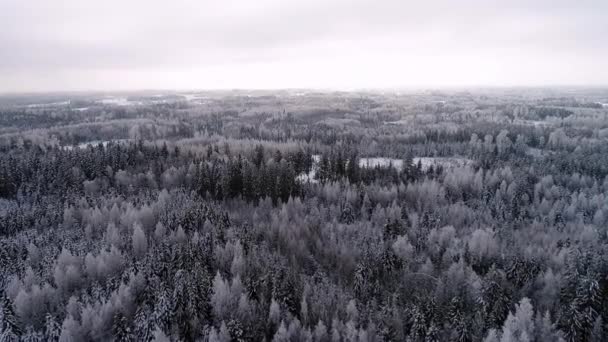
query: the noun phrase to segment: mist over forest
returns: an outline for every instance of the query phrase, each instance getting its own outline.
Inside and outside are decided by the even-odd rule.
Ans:
[[[384,91],[316,91],[303,89],[255,91],[155,91],[90,93],[0,94],[0,341],[308,341],[321,342],[432,341],[539,342],[608,340],[608,89],[567,87]]]

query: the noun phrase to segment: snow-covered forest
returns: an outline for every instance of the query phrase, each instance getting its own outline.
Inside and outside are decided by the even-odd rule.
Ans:
[[[12,95],[0,96],[0,341],[449,341],[605,341],[608,337],[608,111],[608,91],[599,89],[529,89],[459,91],[377,92],[242,91],[174,93]]]

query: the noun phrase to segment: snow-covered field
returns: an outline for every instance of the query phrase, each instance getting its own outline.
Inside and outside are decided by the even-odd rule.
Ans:
[[[157,104],[170,103],[184,100],[178,97],[169,97],[165,98],[166,94],[155,94],[149,96],[149,99],[145,100],[129,100],[129,98],[122,96],[108,96],[95,100],[95,103],[102,105],[125,106],[137,106],[147,104]],[[26,105],[27,108],[38,108],[53,107],[68,106],[72,104],[71,100],[66,101],[45,103],[35,103]],[[201,95],[193,93],[185,93],[176,95],[185,98],[186,103],[187,102],[202,104],[209,99]],[[72,110],[81,111],[89,110],[89,107],[82,107],[80,108],[72,108]]]
[[[198,98],[198,96],[194,94],[179,94],[179,95],[184,97],[186,100],[187,101],[191,101]]]
[[[32,108],[53,107],[62,106],[66,106],[70,104],[70,101],[63,101],[59,102],[48,103],[34,104],[30,104],[25,107]]]
[[[345,126],[349,126],[354,125],[358,126],[361,124],[359,120],[354,119],[350,118],[327,118],[318,122],[317,123],[317,124],[326,125],[330,127],[339,128],[344,128]]]
[[[316,174],[318,169],[318,165],[320,161],[320,155],[312,155],[313,162],[311,170],[307,173],[303,173],[295,177],[297,178],[295,179],[303,183],[318,183],[318,181],[316,178]]]
[[[125,97],[110,97],[110,98],[99,100],[98,102],[102,104],[118,106],[131,106],[137,104],[136,102],[127,100],[127,98]]]
[[[466,158],[456,157],[415,157],[413,159],[414,165],[417,165],[420,160],[421,167],[423,171],[429,170],[430,166],[436,167],[441,166],[446,169],[449,168],[462,167],[472,165],[474,161]]]
[[[180,98],[163,98],[166,96],[162,94],[156,94],[149,97],[155,99],[147,99],[143,101],[137,100],[130,100],[124,97],[110,97],[103,99],[96,101],[101,104],[121,106],[137,106],[147,104],[160,104],[177,102],[181,100]],[[184,97],[187,102],[193,102],[202,103],[205,99],[205,98],[195,94],[177,94],[180,96]]]
[[[525,153],[530,156],[535,158],[539,158],[547,156],[555,153],[554,151],[530,147],[530,148],[527,149]]]
[[[316,177],[316,171],[313,167],[310,172],[301,174],[296,177],[296,180],[301,182],[304,183],[318,183],[318,180],[314,177]]]
[[[441,166],[444,168],[460,167],[470,165],[474,162],[470,159],[455,157],[416,157],[412,159],[415,166],[420,162],[422,171],[426,171],[431,167]],[[398,170],[403,169],[403,160],[383,157],[376,157],[372,158],[361,158],[359,161],[359,167],[372,168],[377,166],[384,167],[391,166]]]
[[[420,163],[422,171],[426,171],[431,167],[441,166],[445,169],[468,166],[474,164],[473,160],[457,157],[415,157],[413,160],[413,165],[417,165]],[[372,157],[368,158],[359,158],[359,167],[364,168],[387,167],[391,166],[400,171],[403,167],[403,160],[383,157]],[[319,181],[315,179],[320,159],[320,155],[313,155],[313,166],[310,172],[298,175],[296,179],[302,182],[316,183]]]
[[[392,121],[387,121],[383,123],[386,125],[405,125],[409,123],[411,121],[404,119],[400,119],[402,120]]]
[[[71,150],[75,148],[79,149],[83,149],[88,147],[89,146],[95,147],[96,146],[100,144],[102,144],[105,148],[110,142],[119,143],[126,143],[132,140],[128,139],[113,139],[111,140],[96,140],[82,143],[75,145],[69,145],[62,147],[67,150]]]
[[[140,102],[136,101],[129,101],[127,98],[123,97],[110,97],[112,98],[107,98],[99,100],[98,102],[102,104],[108,105],[125,106],[130,106],[134,105],[141,104]]]
[[[179,94],[177,95],[185,97],[186,101],[189,102],[201,102],[207,99],[206,97],[196,94],[185,93],[183,94]]]
[[[388,158],[380,157],[374,157],[372,158],[363,158],[359,159],[359,167],[366,168],[374,168],[378,166],[383,167],[387,167],[391,165],[398,170],[401,170],[403,166],[403,160],[397,159]]]

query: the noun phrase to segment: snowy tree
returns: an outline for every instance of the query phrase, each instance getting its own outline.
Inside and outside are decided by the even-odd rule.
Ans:
[[[113,321],[112,332],[115,341],[132,341],[134,338],[129,322],[125,316],[119,311],[114,317]]]
[[[157,242],[162,242],[166,235],[166,229],[164,225],[160,222],[159,221],[156,225],[154,233],[154,237],[156,238]]]
[[[603,325],[603,321],[601,316],[598,316],[595,321],[593,327],[590,338],[590,341],[595,342],[604,340],[606,337],[605,333],[605,329]]]
[[[559,341],[563,341],[561,334],[556,328],[555,324],[553,324],[551,320],[550,314],[547,310],[543,316],[538,312],[535,320],[536,336],[535,340],[541,342]]]
[[[488,332],[487,336],[485,337],[483,341],[486,342],[498,342],[500,341],[498,332],[494,329],[490,329]]]
[[[225,322],[222,321],[219,331],[219,333],[213,326],[212,328],[209,335],[209,342],[227,342],[231,341],[231,338],[227,327],[225,323]]]
[[[21,334],[22,336],[23,331],[9,299],[5,296],[3,296],[2,303],[2,308],[0,320],[0,340],[8,342],[19,341]]]
[[[60,342],[73,342],[80,341],[85,337],[82,336],[80,324],[70,315],[65,318],[61,328],[61,333],[59,339]]]
[[[133,251],[136,256],[140,258],[144,256],[148,248],[148,244],[146,235],[141,225],[135,222],[133,229],[132,242]]]
[[[346,310],[347,315],[347,319],[356,323],[358,321],[359,317],[359,313],[355,300],[350,300],[348,303]]]
[[[168,336],[159,328],[157,328],[154,332],[154,336],[152,341],[157,342],[170,342],[170,340]]]
[[[411,244],[406,235],[401,235],[403,236],[398,236],[394,243],[393,242],[392,248],[396,255],[403,259],[407,261],[412,258],[414,252],[414,248]]]
[[[277,330],[272,340],[274,342],[286,342],[290,341],[290,335],[285,325],[284,321],[281,321]]]
[[[56,260],[54,274],[54,280],[59,290],[65,293],[69,293],[77,288],[81,284],[82,274],[82,260],[77,256],[75,256],[68,250],[64,248]]]
[[[328,340],[327,329],[323,321],[319,320],[319,321],[315,327],[314,332],[314,341],[319,342],[325,342]]]
[[[281,310],[279,305],[277,301],[273,298],[270,305],[269,310],[269,314],[268,318],[269,322],[276,324],[278,324],[281,318]]]
[[[531,341],[534,337],[534,329],[533,308],[529,298],[523,298],[516,307],[515,314],[511,313],[510,312],[503,326],[502,333],[501,342],[526,342]]]
[[[45,321],[44,336],[45,340],[52,342],[58,342],[61,334],[61,327],[56,320],[54,316],[49,313],[47,313]]]
[[[29,243],[27,247],[29,261],[31,266],[36,266],[40,263],[41,259],[40,251],[36,245],[32,243]]]
[[[303,295],[300,304],[300,316],[303,323],[305,324],[308,322],[309,316],[308,304],[305,295]]]
[[[133,330],[134,338],[139,341],[148,342],[152,341],[153,335],[155,328],[152,313],[147,305],[140,305],[137,309],[133,322],[134,329]]]
[[[242,289],[242,285],[238,276],[233,281],[231,285],[229,281],[223,279],[223,278],[218,271],[213,281],[213,293],[211,297],[211,303],[215,317],[220,320],[228,317],[232,314],[238,303]]]

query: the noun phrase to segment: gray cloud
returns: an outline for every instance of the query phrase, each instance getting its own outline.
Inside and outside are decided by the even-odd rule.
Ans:
[[[465,85],[479,83],[532,85],[550,83],[573,84],[606,84],[608,79],[604,61],[608,59],[608,2],[602,0],[586,1],[483,1],[479,0],[418,2],[391,0],[297,0],[160,1],[78,0],[5,0],[0,3],[0,70],[6,77],[0,79],[0,90],[83,88],[113,88],[113,80],[130,76],[128,87],[215,87],[209,79],[221,79],[220,73],[228,71],[222,84],[235,86],[354,86]],[[315,81],[294,67],[324,74]],[[262,70],[269,74],[257,83],[251,78]],[[46,79],[58,79],[52,86]]]

